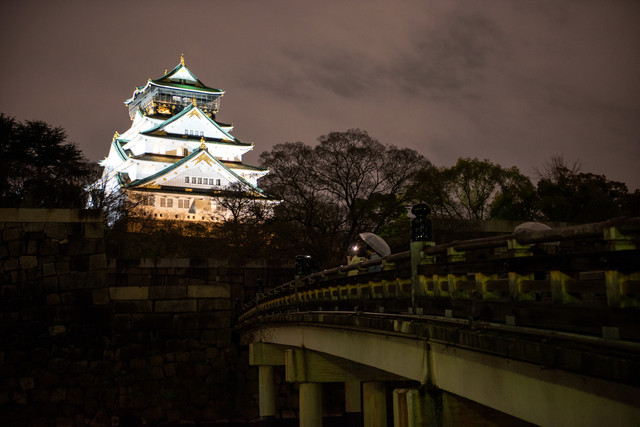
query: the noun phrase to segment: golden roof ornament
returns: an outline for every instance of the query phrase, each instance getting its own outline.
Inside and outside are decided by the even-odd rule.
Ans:
[[[203,137],[202,136],[200,141],[201,143],[200,148],[202,149],[206,149],[205,138]]]
[[[113,139],[115,139],[119,137],[119,134],[116,130],[113,137]]]
[[[180,61],[182,66],[186,65],[185,64],[184,57],[182,53],[181,56]]]
[[[197,106],[197,101],[195,97],[192,99],[193,106],[194,105],[196,108]]]

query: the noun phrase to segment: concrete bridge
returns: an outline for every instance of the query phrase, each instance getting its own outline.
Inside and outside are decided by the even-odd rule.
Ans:
[[[386,258],[305,275],[260,295],[242,310],[237,325],[243,343],[250,345],[250,363],[259,367],[260,414],[265,421],[276,415],[275,374],[284,368],[285,380],[299,385],[299,414],[301,426],[322,426],[323,383],[343,383],[345,415],[353,425],[382,426],[392,422],[394,426],[479,424],[506,425],[638,425],[640,416],[640,217],[543,231],[529,232],[436,245],[426,242],[412,242],[409,252],[390,255]]]

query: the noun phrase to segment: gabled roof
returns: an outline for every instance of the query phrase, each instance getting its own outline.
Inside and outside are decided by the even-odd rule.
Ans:
[[[112,145],[117,153],[121,160],[125,160],[129,157],[129,153],[127,153],[128,150],[123,150],[123,145],[124,145],[130,141],[128,140],[115,137],[114,138],[112,142]]]
[[[255,192],[265,197],[267,197],[266,193],[261,189],[255,186],[237,174],[222,162],[209,153],[206,148],[200,148],[179,161],[152,175],[121,185],[126,188],[132,188],[142,186],[163,177],[181,166],[193,162],[197,162],[199,157],[203,155],[211,162],[215,165],[219,166],[240,182],[250,188]]]
[[[181,57],[181,62],[173,69],[158,79],[149,79],[147,83],[143,86],[136,88],[131,98],[125,101],[125,104],[129,104],[135,99],[136,95],[145,91],[150,86],[157,86],[197,92],[218,94],[222,95],[225,93],[223,90],[209,87],[200,81],[184,64],[184,58]]]
[[[168,125],[178,121],[194,110],[200,113],[202,117],[224,135],[224,137],[220,139],[214,138],[205,138],[205,142],[222,142],[235,145],[244,146],[252,146],[252,143],[244,143],[238,140],[226,131],[214,120],[201,110],[194,104],[190,104],[181,111],[163,122],[151,128],[139,133],[150,136],[162,136],[167,134],[163,129]],[[200,139],[200,135],[193,138]]]

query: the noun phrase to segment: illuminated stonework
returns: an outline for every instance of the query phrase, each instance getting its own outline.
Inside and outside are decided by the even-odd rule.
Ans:
[[[221,199],[241,196],[267,204],[274,202],[257,185],[258,179],[269,172],[264,169],[242,163],[242,155],[253,148],[253,144],[242,142],[230,134],[234,126],[214,120],[224,91],[207,87],[188,70],[181,57],[181,63],[157,80],[150,79],[145,86],[137,88],[126,102],[133,123],[125,133],[114,133],[108,156],[100,162],[104,169],[102,178],[91,187],[104,189],[107,194],[124,190],[129,200],[138,206],[137,214],[165,220],[218,221],[228,218],[230,214]]]

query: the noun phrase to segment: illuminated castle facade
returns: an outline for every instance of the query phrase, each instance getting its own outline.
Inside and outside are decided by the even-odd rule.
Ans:
[[[185,65],[183,57],[179,65],[156,80],[149,80],[144,86],[136,88],[131,99],[125,100],[133,124],[125,133],[114,135],[108,156],[99,163],[104,167],[102,178],[93,187],[100,187],[108,194],[124,192],[135,208],[133,214],[160,220],[189,221],[222,221],[233,215],[229,200],[250,200],[267,205],[273,202],[258,186],[258,179],[269,172],[264,169],[243,163],[241,156],[253,148],[253,144],[242,142],[230,134],[234,126],[216,121],[215,117],[220,107],[220,100],[225,92],[205,86]]]

